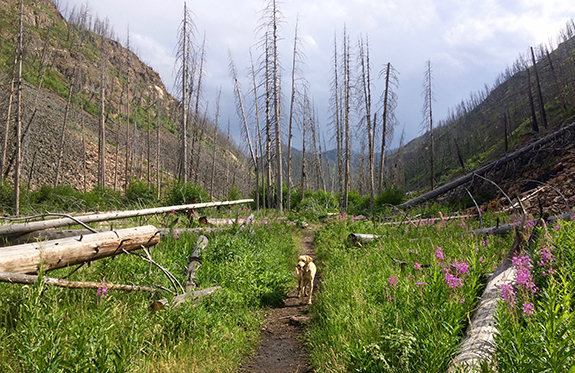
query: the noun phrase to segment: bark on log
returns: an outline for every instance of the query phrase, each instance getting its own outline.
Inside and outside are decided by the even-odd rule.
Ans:
[[[7,242],[11,245],[17,245],[34,242],[42,241],[59,239],[91,234],[94,233],[87,229],[47,229],[49,230],[36,231],[32,232],[16,237],[7,239]],[[98,229],[97,232],[104,232],[109,230]]]
[[[208,238],[202,235],[198,239],[196,244],[193,249],[193,251],[189,258],[190,261],[186,269],[186,284],[185,286],[186,292],[190,292],[197,287],[195,272],[198,270],[201,265],[201,254],[203,250],[207,247],[208,243]]]
[[[200,298],[209,295],[218,290],[222,289],[221,286],[216,286],[192,292],[185,293],[174,297],[172,300],[171,308],[176,308],[180,306],[184,301],[189,300],[193,300],[195,301]],[[168,299],[161,299],[153,303],[149,307],[151,311],[157,311],[167,309],[170,305]]]
[[[372,234],[350,233],[347,238],[348,243],[352,245],[354,245],[366,243],[380,238],[381,236],[376,235]]]
[[[156,245],[160,239],[157,229],[153,226],[142,226],[144,227],[131,228],[84,235],[56,240],[0,248],[0,271],[27,274],[37,274],[41,263],[46,271],[95,260],[119,254],[124,250],[129,251],[136,250],[143,246],[148,247]]]
[[[249,203],[253,202],[253,199],[245,199],[243,200],[203,203],[153,208],[138,210],[113,212],[109,213],[97,214],[73,217],[77,220],[86,224],[96,222],[143,216],[157,214],[168,213],[174,211],[178,211],[211,207],[232,205]],[[77,221],[67,218],[38,221],[0,226],[0,236],[6,236],[17,235],[45,229],[76,225]]]
[[[494,337],[496,330],[495,315],[500,297],[500,290],[502,286],[507,285],[513,286],[516,282],[517,272],[512,263],[512,257],[521,251],[525,243],[524,228],[526,222],[525,215],[523,215],[522,222],[517,228],[514,241],[506,257],[501,264],[489,278],[485,289],[471,319],[464,339],[459,350],[459,354],[454,358],[448,372],[471,371],[473,372],[480,371],[482,362],[489,362],[496,349]]]
[[[107,290],[138,291],[158,292],[158,289],[144,286],[116,284],[97,282],[89,282],[71,281],[43,276],[43,281],[45,284],[69,288],[90,288],[94,289],[101,288],[107,288]],[[24,284],[33,284],[37,282],[40,276],[6,272],[0,272],[0,282]]]
[[[434,198],[470,181],[475,174],[484,176],[489,171],[497,166],[503,165],[529,152],[562,136],[567,132],[575,128],[575,122],[545,137],[510,154],[508,154],[497,160],[482,167],[476,171],[462,177],[422,195],[397,206],[404,209],[405,209],[419,204]]]

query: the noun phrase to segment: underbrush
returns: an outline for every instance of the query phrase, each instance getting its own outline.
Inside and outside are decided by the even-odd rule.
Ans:
[[[0,372],[156,372],[233,371],[245,355],[250,353],[259,338],[264,308],[282,300],[295,281],[291,270],[295,264],[297,250],[292,239],[292,228],[285,225],[259,222],[253,227],[254,234],[234,228],[210,238],[208,247],[202,254],[202,265],[197,274],[199,289],[219,285],[222,289],[196,302],[189,301],[176,309],[152,312],[148,308],[154,300],[171,295],[164,292],[154,295],[142,292],[124,292],[107,290],[105,283],[172,286],[161,271],[133,255],[122,255],[97,261],[78,270],[68,279],[76,281],[102,281],[102,287],[98,289],[68,289],[46,286],[41,282],[29,286],[0,283]],[[151,250],[152,257],[183,282],[185,267],[196,241],[197,236],[171,235],[162,238],[161,243]],[[54,277],[63,277],[72,269],[61,269],[45,274]]]

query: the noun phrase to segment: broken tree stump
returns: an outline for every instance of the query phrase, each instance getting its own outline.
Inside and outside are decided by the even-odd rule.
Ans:
[[[186,292],[189,292],[197,287],[195,272],[198,270],[201,265],[201,254],[203,250],[207,247],[208,243],[208,238],[202,234],[198,239],[192,253],[189,258],[190,262],[186,268],[186,284],[185,286]]]
[[[148,247],[156,245],[160,240],[160,235],[153,225],[95,233],[49,241],[18,245],[0,248],[0,272],[6,272],[28,274],[37,274],[41,264],[45,271],[52,270],[116,255],[126,251],[136,250],[142,247]]]

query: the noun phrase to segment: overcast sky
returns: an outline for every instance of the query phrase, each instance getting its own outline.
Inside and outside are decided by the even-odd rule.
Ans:
[[[309,83],[323,131],[327,131],[334,32],[341,35],[345,23],[353,45],[360,34],[369,36],[373,78],[390,61],[399,73],[398,105],[396,111],[398,122],[392,146],[398,146],[401,130],[405,129],[406,141],[421,135],[424,63],[431,60],[435,100],[433,107],[435,121],[445,118],[449,109],[487,85],[491,86],[500,73],[530,47],[554,40],[566,23],[575,16],[575,1],[571,0],[286,0],[278,3],[283,16],[281,49],[284,80],[284,96],[289,94],[294,28],[298,13],[300,34],[304,42],[307,63],[302,72]],[[242,79],[244,94],[248,93],[247,69],[250,49],[257,41],[256,30],[260,22],[261,11],[270,0],[187,0],[187,6],[194,14],[200,42],[205,31],[207,43],[207,78],[205,82],[204,100],[209,101],[211,114],[218,87],[222,88],[222,108],[220,123],[225,127],[230,120],[235,140],[240,143],[239,121],[233,103],[233,88],[228,67],[228,48],[232,54]],[[161,76],[170,91],[173,82],[174,52],[178,27],[183,13],[183,0],[90,0],[90,9],[101,18],[107,17],[124,45],[129,24],[131,48]],[[384,84],[382,80],[373,82],[372,96],[379,97]],[[85,4],[87,0],[68,0],[68,9]],[[302,141],[297,133],[295,142]]]

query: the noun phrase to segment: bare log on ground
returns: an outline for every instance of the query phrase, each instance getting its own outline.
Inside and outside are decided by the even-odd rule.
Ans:
[[[205,250],[208,244],[208,238],[202,234],[198,239],[196,244],[193,249],[193,251],[189,258],[190,262],[186,268],[186,284],[185,286],[186,292],[190,292],[197,287],[195,272],[200,268],[201,264],[201,254],[203,250]]]
[[[348,243],[354,245],[360,245],[364,243],[367,243],[380,238],[381,236],[376,235],[372,234],[350,233],[347,238]]]
[[[469,232],[470,234],[479,235],[499,235],[504,234],[514,229],[518,225],[514,223],[509,223],[498,226],[474,230]],[[572,216],[575,216],[575,213],[568,212],[560,215],[550,217],[545,221],[549,222],[553,222],[559,220],[568,220],[572,219]],[[527,225],[535,224],[538,220],[531,220],[526,222]]]
[[[575,129],[575,123],[572,123],[545,137],[510,154],[508,154],[499,159],[480,168],[474,172],[466,175],[442,186],[413,199],[403,203],[398,206],[400,208],[409,208],[437,197],[470,181],[476,175],[484,175],[495,167],[503,165],[521,156],[522,156],[539,147],[553,141],[557,138],[565,135],[569,131]]]
[[[485,289],[471,319],[463,341],[459,350],[459,354],[455,356],[449,369],[450,372],[459,371],[461,370],[474,372],[479,370],[482,362],[489,362],[496,349],[494,337],[496,330],[495,315],[500,297],[500,290],[502,286],[513,286],[516,282],[517,271],[512,264],[512,257],[520,252],[525,243],[524,228],[526,221],[526,216],[524,211],[521,223],[517,228],[514,241],[506,257],[501,264],[489,278]]]
[[[249,203],[253,202],[253,199],[245,199],[243,200],[203,203],[153,208],[138,210],[122,211],[73,217],[74,219],[67,218],[48,220],[37,221],[0,226],[0,236],[7,236],[18,235],[40,230],[75,225],[79,222],[86,224],[96,222],[129,218],[157,214],[168,213],[174,211],[190,210],[211,207],[224,206]]]
[[[155,311],[163,310],[169,307],[176,308],[187,300],[192,300],[196,301],[201,298],[205,296],[209,295],[218,290],[222,289],[221,286],[212,287],[196,291],[190,292],[176,296],[172,300],[171,306],[168,299],[161,299],[157,301],[150,305],[150,310]]]
[[[132,285],[116,284],[97,282],[88,282],[72,281],[44,276],[42,280],[45,284],[62,287],[79,289],[77,288],[89,288],[94,289],[103,288],[107,288],[107,290],[137,291],[157,292],[159,290],[151,287]],[[16,273],[4,272],[0,272],[0,282],[23,284],[33,284],[39,281],[39,276]]]
[[[0,271],[6,272],[30,274],[37,274],[41,264],[46,271],[91,261],[119,254],[124,250],[129,252],[140,248],[154,246],[160,241],[160,236],[155,226],[143,226],[134,228],[122,229],[55,240],[0,248]]]

